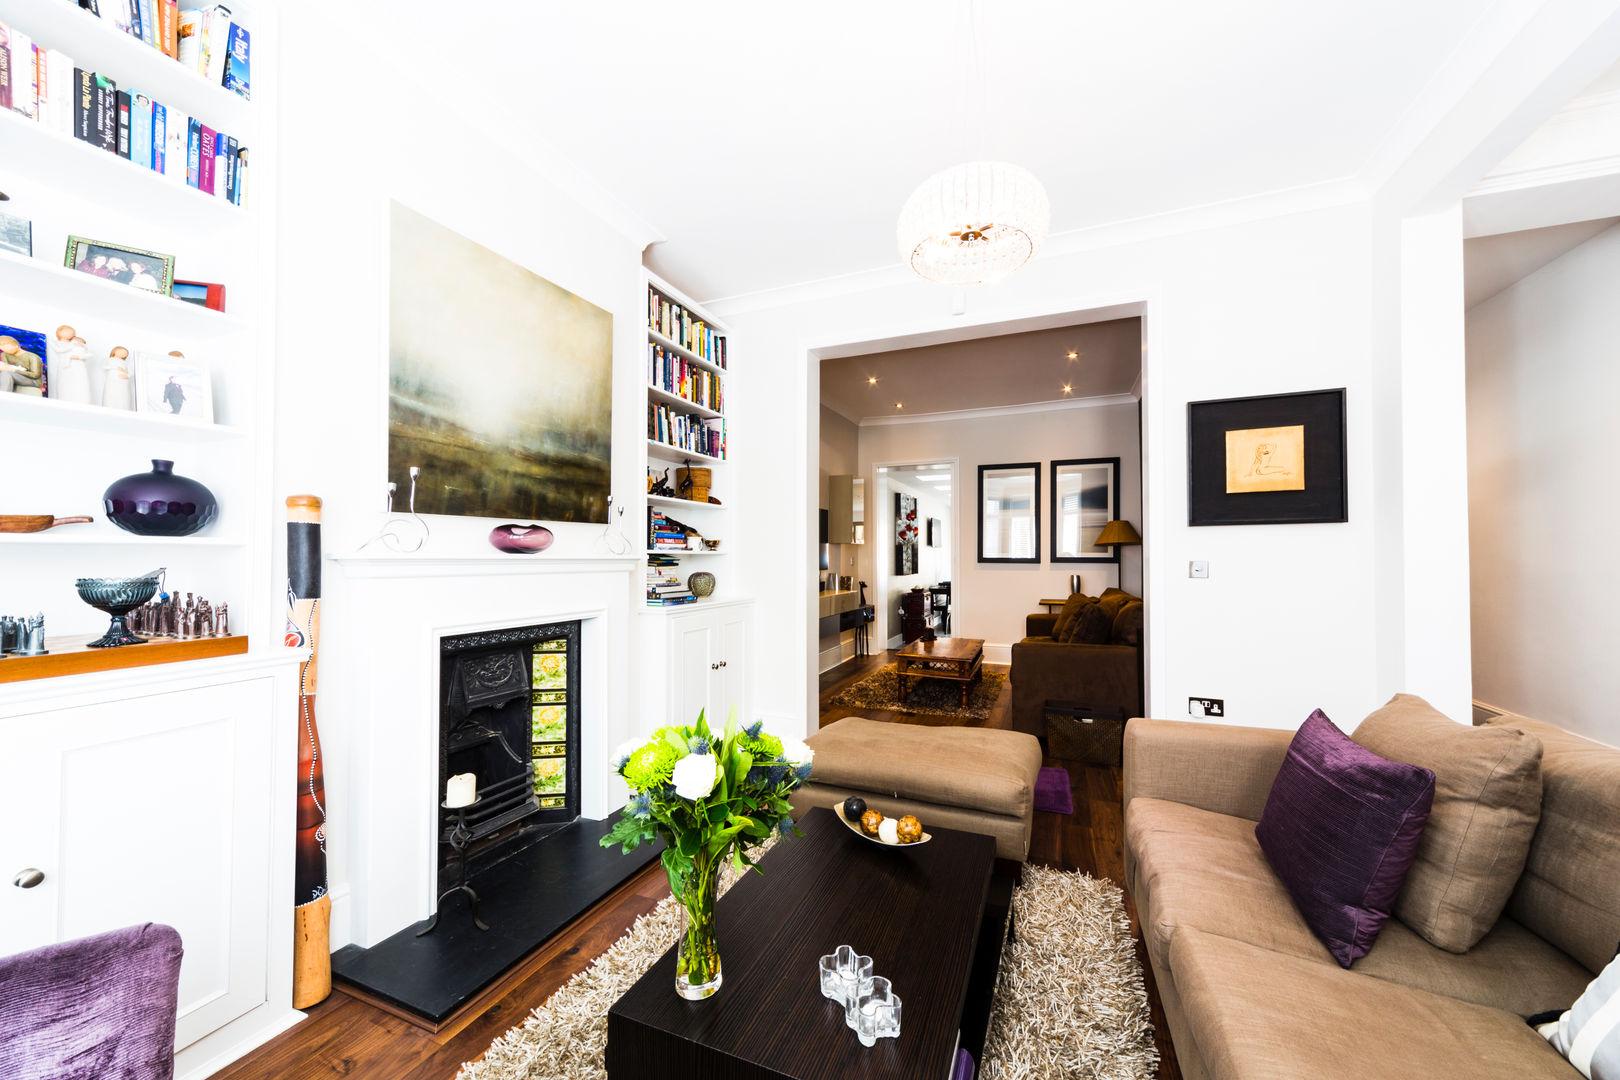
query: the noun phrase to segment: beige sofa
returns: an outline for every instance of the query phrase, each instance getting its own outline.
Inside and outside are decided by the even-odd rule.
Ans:
[[[1031,735],[998,729],[915,726],[848,716],[824,727],[805,741],[815,750],[813,778],[791,795],[795,820],[815,806],[837,809],[849,795],[860,795],[870,807],[890,817],[915,814],[925,825],[985,834],[996,838],[997,858],[1024,861],[1028,853],[1034,809],[1034,792],[1042,759],[1039,741]]]
[[[1311,933],[1257,845],[1254,829],[1293,732],[1136,719],[1127,728],[1124,756],[1125,866],[1182,1075],[1192,1080],[1296,1080],[1300,1078],[1456,1078],[1460,1080],[1579,1080],[1580,1076],[1523,1020],[1534,1013],[1568,1007],[1613,955],[1620,940],[1620,752],[1528,718],[1507,716],[1493,722],[1535,735],[1542,741],[1542,809],[1528,861],[1504,913],[1482,941],[1463,954],[1441,951],[1392,917],[1369,952],[1346,971]]]

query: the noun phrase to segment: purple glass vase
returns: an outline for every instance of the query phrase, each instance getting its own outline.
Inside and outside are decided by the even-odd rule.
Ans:
[[[123,477],[108,487],[103,496],[104,508],[108,519],[124,530],[140,535],[159,536],[185,536],[196,532],[213,522],[218,513],[218,504],[212,492],[200,482],[173,473],[173,461],[153,459],[153,471]]]
[[[507,524],[499,526],[492,530],[489,536],[490,543],[498,550],[509,553],[530,554],[546,550],[553,542],[554,536],[551,530],[541,525],[527,525]]]

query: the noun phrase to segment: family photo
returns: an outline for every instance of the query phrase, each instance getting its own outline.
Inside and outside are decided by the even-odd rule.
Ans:
[[[173,257],[154,252],[99,243],[78,237],[69,237],[67,264],[79,272],[158,294],[171,295],[173,287]]]

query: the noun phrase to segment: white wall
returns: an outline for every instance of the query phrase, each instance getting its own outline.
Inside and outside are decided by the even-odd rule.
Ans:
[[[1204,695],[1226,698],[1229,722],[1295,727],[1316,706],[1349,726],[1386,698],[1374,667],[1377,629],[1369,595],[1376,528],[1371,499],[1370,407],[1373,398],[1370,350],[1373,272],[1370,209],[1359,203],[1042,258],[999,286],[968,292],[968,312],[957,323],[989,323],[1138,301],[1145,305],[1145,593],[1152,648],[1148,673],[1149,707],[1156,715],[1186,717],[1186,697]],[[738,467],[759,505],[743,524],[744,566],[756,592],[782,577],[782,564],[807,566],[809,555],[782,557],[782,546],[808,552],[814,539],[813,498],[817,375],[808,355],[816,348],[939,330],[952,324],[948,291],[918,281],[846,295],[725,313],[746,341],[750,363],[733,376],[781,406],[756,453]],[[1186,404],[1193,400],[1347,386],[1349,523],[1193,529],[1186,524]],[[763,712],[802,718],[811,715],[812,611],[782,620],[782,643],[762,664],[754,694]],[[1189,581],[1185,567],[1191,558],[1210,561],[1210,579]]]
[[[1613,663],[1614,644],[1620,640],[1620,592],[1613,583],[1614,537],[1620,534],[1620,502],[1613,497],[1612,469],[1620,457],[1620,427],[1614,420],[1614,401],[1620,397],[1620,367],[1616,363],[1620,316],[1614,291],[1620,272],[1620,226],[1607,230],[1467,312],[1469,491],[1474,696],[1484,703],[1558,724],[1609,743],[1620,743],[1620,666]]]
[[[1069,458],[1120,457],[1121,516],[1142,529],[1141,468],[1137,405],[1116,404],[917,423],[868,425],[861,428],[861,469],[868,476],[879,463],[960,457],[958,485],[952,500],[950,530],[961,542],[958,578],[953,584],[953,634],[985,639],[987,660],[1009,662],[1011,644],[1023,638],[1026,614],[1041,610],[1038,598],[1068,596],[1070,574],[1079,573],[1092,596],[1120,583],[1113,563],[1055,563],[1051,562],[1049,462]],[[982,564],[977,561],[977,477],[980,464],[1041,462],[1041,564]],[[1125,588],[1141,595],[1141,548],[1125,547]]]
[[[333,65],[328,34],[287,35],[283,70],[320,72],[320,78],[282,80],[281,115],[297,119],[281,133],[278,332],[283,350],[277,411],[275,496],[308,492],[323,497],[326,554],[352,553],[381,526],[385,479],[401,484],[396,506],[405,504],[408,476],[386,477],[388,200],[395,199],[613,313],[614,383],[612,488],[619,506],[630,503],[642,489],[644,298],[640,284],[640,243],[519,152],[508,128],[500,138],[475,126],[422,70],[418,20],[389,18],[387,6],[370,2],[371,18],[345,23],[369,27],[365,63]],[[334,899],[333,947],[351,937],[349,898],[395,856],[356,837],[372,742],[388,738],[390,717],[379,715],[366,679],[373,653],[421,644],[399,641],[347,568],[327,563],[324,588],[319,709],[329,807],[329,877]],[[602,632],[611,657],[600,707],[616,733],[638,716],[637,646],[638,575],[620,573],[622,596],[573,603],[619,613]],[[489,519],[435,517],[422,559],[488,553]],[[352,938],[370,943],[410,920],[398,903],[355,904]],[[557,523],[555,544],[542,559],[592,558],[603,526]],[[331,14],[309,0],[294,0],[285,25],[320,25]],[[632,510],[625,528],[633,543],[642,529]],[[419,892],[404,908],[429,906]]]

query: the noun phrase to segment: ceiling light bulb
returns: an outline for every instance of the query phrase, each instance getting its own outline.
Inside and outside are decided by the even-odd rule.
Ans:
[[[878,381],[877,377],[873,376],[869,376],[868,381],[869,385],[876,385]]]
[[[1069,351],[1066,355],[1069,360],[1076,360],[1078,357],[1078,351]]]
[[[1072,393],[1072,385],[1068,384],[1062,386],[1062,391],[1067,394],[1068,393]]]
[[[901,402],[895,402],[895,409],[901,409],[903,406]]]

